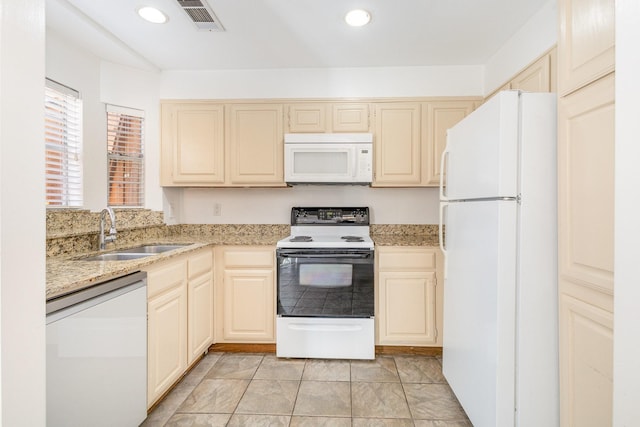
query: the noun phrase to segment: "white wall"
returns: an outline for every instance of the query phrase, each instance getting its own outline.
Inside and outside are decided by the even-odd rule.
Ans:
[[[104,61],[101,63],[100,86],[100,98],[101,102],[133,108],[145,111],[145,144],[144,148],[145,158],[145,207],[151,209],[162,210],[162,191],[159,185],[160,167],[160,110],[158,93],[160,74],[127,67]],[[106,189],[106,182],[103,187]]]
[[[549,0],[546,4],[513,36],[492,56],[485,66],[484,89],[483,95],[487,95],[500,87],[528,65],[535,59],[554,46],[557,42],[558,25],[557,6],[557,0]]]
[[[230,223],[288,224],[290,219],[291,206],[369,206],[371,210],[371,222],[375,224],[438,224],[438,190],[431,188],[414,189],[402,188],[372,188],[364,186],[319,186],[301,185],[289,188],[267,189],[196,189],[174,190],[176,199],[183,198],[173,205],[178,211],[174,213],[177,222],[194,224],[207,223]],[[214,216],[214,204],[220,204],[221,216]],[[170,189],[170,197],[175,196]]]
[[[640,180],[640,146],[638,142],[639,129],[637,101],[640,96],[640,52],[636,44],[640,38],[640,3],[636,0],[616,0],[616,124],[615,219],[615,286],[614,311],[614,425],[618,427],[638,425],[638,404],[640,400],[640,292],[638,273],[638,243],[640,239],[640,224],[638,220],[638,211],[640,207],[640,192],[637,187]]]
[[[44,133],[44,0],[0,0],[0,331],[0,426],[45,426],[46,401],[45,388],[45,272]]]
[[[94,211],[102,209],[107,203],[106,117],[105,108],[106,103],[144,110],[146,115],[145,142],[145,184],[145,207],[158,210],[162,209],[162,193],[159,187],[159,100],[158,96],[159,74],[154,72],[138,70],[104,61],[91,53],[76,47],[69,41],[49,30],[46,36],[46,76],[61,83],[80,91],[83,101],[83,151],[84,207]]]
[[[446,96],[481,96],[483,92],[482,72],[483,66],[473,66],[344,68],[314,69],[271,69],[259,70],[163,71],[160,93],[160,98],[182,99],[302,98],[379,97]]]

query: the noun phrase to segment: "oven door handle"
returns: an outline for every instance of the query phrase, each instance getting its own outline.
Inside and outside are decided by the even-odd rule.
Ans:
[[[292,254],[294,253],[288,254],[279,254],[278,257],[289,258],[303,258],[307,259],[318,258],[328,258],[351,259],[366,259],[371,257],[371,254]]]

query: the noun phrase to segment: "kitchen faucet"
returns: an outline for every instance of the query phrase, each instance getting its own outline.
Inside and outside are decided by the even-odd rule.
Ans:
[[[104,250],[106,247],[106,243],[115,241],[117,232],[116,227],[115,213],[111,207],[106,207],[101,211],[100,216],[100,224],[99,247],[100,250]],[[110,224],[109,235],[105,237],[105,226],[106,214],[108,214],[110,218]]]

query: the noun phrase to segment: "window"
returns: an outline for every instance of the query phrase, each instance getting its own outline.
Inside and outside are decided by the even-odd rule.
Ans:
[[[82,195],[82,164],[81,160],[82,140],[82,103],[79,92],[51,80],[45,79],[45,169],[46,203],[47,207],[81,207],[83,202]]]
[[[128,108],[111,105],[107,105],[107,140],[108,162],[108,206],[144,207],[144,162],[143,151],[144,129],[144,112]]]

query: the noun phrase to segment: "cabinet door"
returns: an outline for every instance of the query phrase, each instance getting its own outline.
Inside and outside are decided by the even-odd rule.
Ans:
[[[565,426],[583,426],[604,427],[612,425],[613,389],[613,313],[561,292],[559,303],[560,314],[559,318],[560,326],[560,396],[561,416],[560,425]]]
[[[365,103],[337,103],[332,105],[332,132],[370,132],[369,108],[369,104]]]
[[[188,288],[188,365],[190,365],[200,356],[204,353],[213,342],[213,272],[211,271],[202,275],[189,279]]]
[[[558,43],[559,59],[559,79],[558,83],[560,94],[565,95],[614,70],[615,62],[615,0],[560,0],[559,5],[559,11],[560,31]]]
[[[613,387],[612,383],[614,263],[614,189],[615,127],[614,72],[559,99],[558,146],[558,206],[560,338],[559,350],[560,364],[560,412],[562,425],[608,426],[612,424]],[[610,300],[602,305],[601,300]]]
[[[562,97],[559,102],[558,175],[559,203],[558,207],[559,225],[559,270],[560,278],[594,288],[609,294],[613,294],[614,274],[614,119],[615,113],[614,90],[614,75],[611,74],[566,97]]]
[[[381,103],[374,106],[375,118],[374,156],[375,160],[374,186],[419,186],[422,182],[423,176],[422,172],[423,162],[421,158],[422,154],[422,145],[420,129],[420,103]]]
[[[169,185],[194,184],[192,185],[220,184],[224,182],[224,105],[200,103],[192,104],[162,104],[162,185]]]
[[[425,124],[423,131],[425,141],[427,170],[426,168],[427,185],[432,186],[438,186],[441,178],[440,163],[440,159],[446,145],[447,135],[447,130],[456,124],[474,110],[475,101],[438,101],[428,103],[423,106],[423,124]]]
[[[150,407],[175,381],[179,379],[187,367],[187,306],[186,283],[182,282],[148,301],[148,406]]]
[[[257,342],[270,343],[275,341],[275,305],[274,274],[273,270],[246,269],[248,270],[224,270],[224,283],[223,293],[224,305],[223,338],[228,341],[245,342]]]
[[[379,272],[379,309],[377,314],[378,322],[378,343],[382,345],[424,345],[435,344],[437,340],[436,323],[436,272]]]
[[[319,103],[301,103],[299,104],[291,104],[287,106],[287,118],[288,132],[295,133],[323,133],[328,130],[327,115],[328,104]]]
[[[551,92],[552,90],[551,55],[545,55],[519,74],[512,80],[510,85],[511,89],[516,89],[528,92]]]
[[[281,104],[241,104],[229,106],[229,161],[230,183],[234,185],[266,185],[271,186],[280,185],[284,186],[284,167],[283,163],[284,153],[283,118],[283,108]]]

